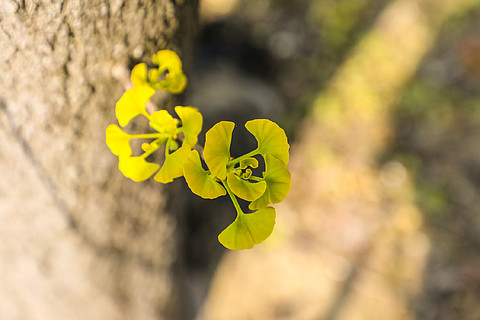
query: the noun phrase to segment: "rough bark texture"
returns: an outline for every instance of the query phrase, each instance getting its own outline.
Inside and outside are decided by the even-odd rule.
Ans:
[[[24,1],[2,0],[0,4],[0,218],[0,311],[4,319],[180,319],[175,296],[176,288],[171,269],[176,253],[176,226],[174,217],[168,215],[161,185],[153,182],[135,183],[125,179],[117,169],[117,160],[105,146],[105,127],[114,121],[114,104],[125,88],[111,76],[113,67],[119,65],[131,65],[138,60],[148,60],[155,51],[166,47],[181,51],[190,36],[188,24],[195,20],[196,1],[106,1]]]

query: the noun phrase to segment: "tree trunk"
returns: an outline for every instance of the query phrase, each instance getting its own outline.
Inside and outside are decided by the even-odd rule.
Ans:
[[[131,66],[141,60],[147,61],[155,51],[168,47],[181,53],[191,39],[197,5],[196,1],[130,1],[126,0],[64,1],[24,1],[2,0],[0,7],[0,218],[0,312],[5,319],[178,319],[181,315],[178,306],[177,290],[172,271],[177,249],[175,216],[168,214],[163,186],[154,182],[135,183],[123,177],[117,168],[117,158],[111,154],[105,143],[105,127],[115,121],[114,105],[125,89],[111,74],[116,66]]]

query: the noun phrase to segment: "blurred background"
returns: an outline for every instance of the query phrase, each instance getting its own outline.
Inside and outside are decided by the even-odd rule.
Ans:
[[[480,156],[480,2],[471,0],[309,0],[202,0],[200,4],[200,23],[190,84],[185,100],[205,113],[206,130],[219,120],[235,120],[237,124],[237,153],[250,149],[253,142],[241,129],[243,123],[251,118],[266,117],[278,122],[287,132],[291,146],[292,189],[286,200],[277,206],[277,223],[272,237],[252,250],[227,253],[209,234],[220,231],[234,217],[229,203],[225,203],[225,211],[232,212],[232,216],[220,217],[217,206],[197,198],[191,198],[186,235],[185,256],[189,277],[185,282],[192,302],[192,318],[204,320],[227,319],[419,319],[480,319]]]
[[[0,320],[102,319],[106,320],[480,320],[480,0],[98,0],[92,1],[0,0]],[[181,55],[190,84],[182,97],[159,93],[152,101],[159,106],[194,105],[204,114],[204,132],[220,119],[236,122],[231,153],[234,157],[255,149],[255,140],[242,126],[252,118],[269,118],[284,128],[289,139],[292,188],[285,201],[275,206],[278,219],[271,237],[251,250],[229,251],[217,242],[217,236],[236,216],[229,198],[205,200],[192,194],[182,178],[164,186],[150,179],[139,184],[125,178],[118,169],[118,161],[105,144],[105,128],[115,121],[115,104],[128,87],[131,68],[166,47]],[[140,133],[149,126],[146,119],[135,119],[126,131]]]

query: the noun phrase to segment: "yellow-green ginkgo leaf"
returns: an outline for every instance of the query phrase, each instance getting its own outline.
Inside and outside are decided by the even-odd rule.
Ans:
[[[187,82],[187,78],[182,71],[175,72],[170,70],[166,73],[160,69],[151,69],[148,73],[148,77],[150,80],[150,85],[156,89],[166,90],[174,94],[178,94],[182,92],[186,86]],[[164,77],[162,81],[162,77]]]
[[[116,108],[115,110],[117,119],[118,119],[120,126],[125,127],[129,122],[129,121],[138,115],[146,112],[145,106],[150,97],[154,94],[155,90],[152,88],[144,86],[135,87],[126,91],[119,100],[116,104]]]
[[[119,157],[119,169],[125,177],[129,178],[132,180],[137,182],[146,180],[150,177],[158,170],[160,166],[158,164],[154,163],[147,162],[143,157],[125,157],[121,156],[123,157]]]
[[[248,131],[254,135],[258,143],[258,150],[262,155],[268,154],[272,155],[287,165],[289,161],[289,146],[285,132],[275,123],[267,119],[256,119],[247,122],[245,125]]]
[[[236,172],[237,176],[238,176],[242,178],[243,179],[250,179],[252,175],[253,172],[252,171],[250,168],[247,168],[243,173],[242,171],[240,175],[239,176]]]
[[[196,108],[190,107],[176,106],[175,111],[178,115],[182,123],[182,127],[183,131],[185,137],[183,143],[190,146],[194,146],[197,142],[199,133],[201,132],[203,122],[203,118],[200,112]]]
[[[199,154],[196,150],[192,150],[184,162],[183,172],[185,179],[189,187],[193,193],[203,198],[208,199],[213,199],[226,194],[226,190],[216,181],[216,177],[211,174],[203,169],[200,159]]]
[[[265,157],[265,162],[266,170],[264,174],[264,180],[266,183],[266,190],[264,194],[249,205],[250,210],[262,208],[270,204],[278,203],[284,200],[291,188],[291,175],[283,162],[268,154]]]
[[[266,181],[255,182],[251,182],[244,180],[239,177],[232,171],[228,174],[227,179],[227,183],[233,193],[240,198],[249,201],[253,201],[257,199],[265,193],[266,187]]]
[[[218,237],[219,242],[228,249],[239,250],[252,248],[255,244],[259,244],[269,237],[273,230],[275,223],[275,218],[276,216],[275,209],[271,207],[267,207],[249,214],[239,214],[234,222],[228,226],[225,230],[222,231]]]
[[[170,50],[159,50],[152,58],[152,62],[160,67],[157,69],[152,69],[149,74],[149,77],[152,82],[156,83],[159,89],[167,90],[175,94],[181,93],[184,89],[187,83],[187,79],[182,70],[182,63],[180,59],[176,53]],[[160,80],[160,78],[165,73],[163,72],[168,71],[166,75],[164,80]]]
[[[173,51],[171,50],[165,49],[159,51],[155,54],[152,57],[152,62],[156,65],[158,65],[160,70],[162,70],[169,69],[167,70],[177,71],[182,70],[182,64],[181,60],[177,54]]]
[[[160,133],[164,133],[169,136],[174,136],[177,128],[175,119],[165,110],[160,110],[151,114],[150,119],[150,126]]]
[[[240,169],[246,169],[247,167],[256,168],[258,167],[258,160],[252,157],[251,158],[247,158],[240,161]]]
[[[178,72],[180,73],[168,73],[166,76],[165,80],[161,81],[160,84],[161,88],[170,92],[174,94],[178,94],[182,92],[186,86],[187,82],[187,79],[183,72]]]
[[[161,168],[155,176],[154,179],[161,183],[168,183],[173,181],[173,179],[183,176],[183,164],[190,152],[190,146],[182,146],[174,152],[166,155],[164,163]]]
[[[145,63],[140,63],[135,66],[132,70],[131,75],[131,80],[133,84],[134,87],[145,86],[149,86],[149,84],[147,78],[147,67]]]
[[[205,136],[205,145],[203,155],[206,163],[210,171],[221,180],[225,179],[227,175],[227,164],[230,159],[230,148],[233,130],[235,126],[234,122],[222,121],[213,126],[210,130],[208,130]]]
[[[106,143],[112,153],[118,156],[129,156],[132,154],[132,150],[130,146],[130,142],[131,136],[123,131],[115,124],[112,124],[107,127],[106,132]]]

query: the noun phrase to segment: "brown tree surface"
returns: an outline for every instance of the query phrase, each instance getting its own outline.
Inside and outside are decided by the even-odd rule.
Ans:
[[[169,48],[182,52],[191,37],[191,26],[195,23],[196,1],[106,1],[26,1],[2,0],[0,4],[0,214],[0,310],[2,319],[179,319],[176,295],[177,291],[171,268],[176,252],[175,219],[168,215],[162,187],[157,183],[136,184],[124,178],[117,169],[117,160],[105,146],[105,127],[114,121],[114,104],[125,88],[111,75],[116,66],[129,66],[141,60],[146,61],[158,49]]]

